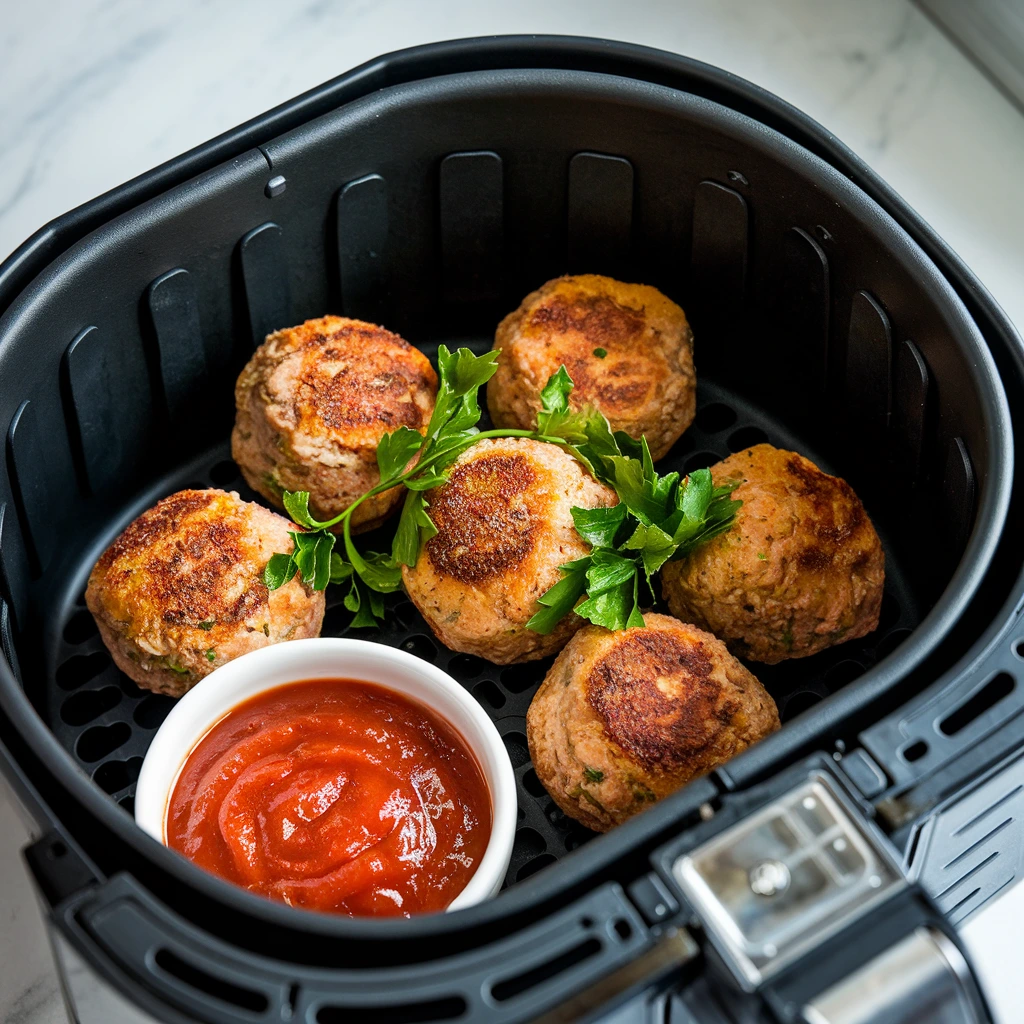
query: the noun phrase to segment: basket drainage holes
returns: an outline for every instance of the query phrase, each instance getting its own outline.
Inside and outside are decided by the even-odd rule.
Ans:
[[[101,764],[94,774],[93,779],[99,787],[109,794],[114,794],[126,788],[136,781],[141,770],[143,759],[139,757],[133,757],[125,761],[108,761]]]
[[[688,474],[700,469],[708,468],[716,463],[720,461],[720,456],[714,453],[706,451],[702,451],[696,453],[688,458],[684,465],[684,471]]]
[[[458,654],[450,659],[447,670],[458,676],[471,677],[479,676],[491,666],[483,659],[472,655]]]
[[[506,698],[498,686],[492,680],[482,680],[473,687],[472,693],[477,700],[491,708],[497,710],[504,706],[506,702]]]
[[[79,726],[87,724],[113,708],[120,702],[122,695],[120,688],[111,686],[98,690],[85,691],[74,694],[64,701],[60,710],[60,718],[69,725]]]
[[[402,649],[424,660],[433,662],[437,656],[437,649],[433,641],[425,635],[417,634],[406,639],[401,645]]]
[[[951,736],[957,734],[1014,691],[1015,685],[1015,678],[1007,672],[1000,672],[988,681],[983,687],[940,722],[939,729],[944,735]]]
[[[633,936],[633,929],[629,922],[623,918],[617,918],[613,924],[614,931],[622,941],[627,941]]]
[[[502,737],[513,767],[518,768],[527,763],[529,759],[528,744],[525,736],[517,732],[509,732]]]
[[[1013,649],[1015,654],[1019,657],[1024,658],[1024,638],[1016,642]]]
[[[819,694],[809,691],[802,691],[796,693],[789,697],[784,706],[785,715],[787,720],[800,714],[819,702],[822,698]]]
[[[928,744],[923,741],[919,740],[902,749],[902,757],[908,762],[916,762],[926,755],[928,751]]]
[[[522,866],[516,873],[516,880],[520,881],[536,873],[545,867],[556,862],[556,858],[551,853],[544,853]]]
[[[75,655],[59,666],[56,672],[56,682],[63,690],[73,690],[94,678],[107,668],[111,662],[108,654],[104,652],[97,652],[87,655]]]
[[[212,975],[198,967],[181,959],[169,949],[161,948],[156,953],[154,959],[156,964],[162,971],[183,983],[187,987],[214,998],[255,1013],[262,1013],[266,1011],[270,1003],[263,993],[236,985]]]
[[[898,623],[902,613],[900,605],[893,595],[889,593],[884,593],[882,601],[879,622],[879,627],[880,631],[886,632],[893,628]]]
[[[155,729],[159,727],[176,703],[176,699],[168,696],[157,694],[152,694],[143,699],[134,709],[133,716],[135,723],[144,729]]]
[[[881,641],[876,649],[875,655],[877,660],[880,660],[887,656],[897,649],[912,633],[911,629],[903,628],[895,630],[890,633]]]
[[[501,682],[509,690],[514,693],[521,693],[539,684],[543,678],[549,662],[540,663],[532,662],[524,665],[514,666],[501,671]]]
[[[518,829],[515,835],[512,861],[522,865],[545,852],[546,844],[542,836],[535,829],[525,826]]]
[[[734,453],[742,451],[753,446],[767,442],[768,438],[767,434],[759,428],[754,426],[746,426],[736,431],[729,436],[727,443],[729,450]]]
[[[219,487],[223,487],[239,478],[240,474],[240,470],[235,462],[231,460],[225,460],[215,464],[209,471],[209,475],[212,482]]]
[[[94,619],[89,611],[78,611],[73,615],[65,626],[63,633],[64,638],[68,643],[77,645],[87,640],[98,632]]]
[[[468,1011],[468,1004],[463,997],[454,995],[430,1000],[419,1000],[413,1003],[375,1007],[341,1006],[321,1006],[315,1018],[317,1024],[426,1024],[437,1021],[452,1021],[464,1017]]]
[[[545,796],[546,792],[543,786],[540,782],[533,768],[531,768],[523,775],[523,786],[531,796],[540,798]]]
[[[108,726],[96,726],[92,727],[82,734],[76,745],[76,753],[79,758],[87,763],[91,763],[102,760],[127,741],[131,735],[131,728],[127,723],[118,722]]]
[[[737,414],[732,408],[725,404],[716,402],[703,407],[697,413],[694,424],[700,429],[708,433],[717,433],[730,427],[737,421]]]
[[[836,663],[825,672],[823,680],[829,690],[833,691],[853,681],[863,674],[865,668],[858,662],[849,659]]]

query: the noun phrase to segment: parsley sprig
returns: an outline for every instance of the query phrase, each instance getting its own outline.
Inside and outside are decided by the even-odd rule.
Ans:
[[[333,519],[318,522],[309,512],[309,492],[283,492],[284,509],[302,530],[292,530],[293,552],[272,555],[263,576],[269,589],[277,589],[297,575],[313,589],[324,589],[329,582],[349,585],[343,604],[354,614],[352,626],[371,626],[384,617],[383,596],[401,588],[401,565],[414,566],[424,543],[437,533],[424,498],[427,491],[445,482],[446,471],[465,449],[480,439],[491,437],[525,437],[560,445],[618,493],[621,503],[610,508],[571,509],[577,532],[592,548],[591,554],[561,566],[562,579],[539,598],[541,608],[526,625],[545,635],[573,608],[582,618],[614,630],[641,625],[641,581],[654,600],[651,578],[669,558],[681,558],[700,544],[730,527],[740,503],[729,498],[734,486],[713,487],[709,470],[699,470],[682,479],[678,473],[657,474],[645,439],[637,442],[623,432],[612,432],[606,418],[591,406],[573,411],[568,401],[574,384],[563,365],[543,388],[536,430],[498,429],[480,432],[478,391],[496,371],[497,350],[478,356],[463,347],[452,354],[443,344],[438,351],[439,388],[434,411],[424,434],[403,426],[382,438],[376,452],[381,481]],[[360,552],[351,539],[351,516],[363,501],[400,485],[407,491],[390,553]],[[339,523],[344,554],[334,551]]]

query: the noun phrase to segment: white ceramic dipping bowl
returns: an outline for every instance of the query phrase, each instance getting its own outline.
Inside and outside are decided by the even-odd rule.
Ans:
[[[517,800],[513,769],[499,732],[475,699],[447,673],[409,653],[374,642],[344,638],[313,638],[287,642],[255,650],[219,668],[180,698],[157,732],[146,755],[137,784],[134,819],[141,828],[162,843],[166,843],[166,817],[171,795],[184,763],[201,739],[233,708],[264,691],[290,683],[323,678],[353,679],[379,685],[424,705],[453,727],[476,757],[490,792],[492,816],[491,834],[485,853],[469,882],[448,907],[449,911],[468,907],[497,895],[510,861],[517,818]]]

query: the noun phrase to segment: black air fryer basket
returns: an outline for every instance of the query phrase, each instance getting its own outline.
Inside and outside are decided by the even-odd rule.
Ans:
[[[1012,446],[1024,389],[1020,339],[978,282],[906,206],[824,130],[772,96],[717,70],[669,54],[589,40],[500,38],[406,50],[366,65],[55,221],[0,267],[0,417],[6,445],[0,476],[0,735],[5,772],[37,825],[38,840],[27,852],[61,956],[85,963],[107,986],[160,1020],[524,1020],[587,990],[594,1004],[659,979],[685,984],[705,962],[679,936],[702,933],[669,867],[677,854],[771,797],[794,773],[827,772],[899,854],[928,810],[998,763],[1019,741],[1022,540],[1005,522],[1019,512]],[[549,662],[503,668],[443,649],[407,600],[396,595],[377,638],[439,664],[460,680],[495,720],[516,768],[520,823],[505,893],[468,911],[406,920],[352,920],[298,911],[262,900],[208,875],[144,835],[131,821],[134,782],[149,742],[173,702],[141,691],[112,666],[82,598],[96,556],[142,509],[181,486],[223,486],[251,499],[229,454],[233,379],[267,332],[330,312],[381,322],[433,355],[439,342],[489,348],[497,321],[541,282],[565,272],[597,272],[656,286],[684,307],[695,329],[698,418],[664,462],[687,472],[762,440],[800,451],[850,481],[862,496],[886,547],[887,583],[879,631],[814,657],[755,670],[778,702],[784,728],[739,758],[600,839],[562,816],[529,766],[523,716]],[[915,891],[920,912],[946,932],[1002,884],[979,869],[976,891]],[[350,615],[330,593],[323,635],[346,634]],[[847,969],[869,955],[867,938],[842,952]]]

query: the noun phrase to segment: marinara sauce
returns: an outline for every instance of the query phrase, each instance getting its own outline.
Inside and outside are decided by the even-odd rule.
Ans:
[[[491,832],[491,801],[485,779],[471,751],[453,728],[423,706],[377,685],[345,679],[319,679],[284,685],[261,694],[234,708],[198,743],[189,756],[171,795],[166,828],[168,844],[205,869],[262,895],[295,906],[356,916],[403,916],[445,909],[465,886],[481,861]]]

